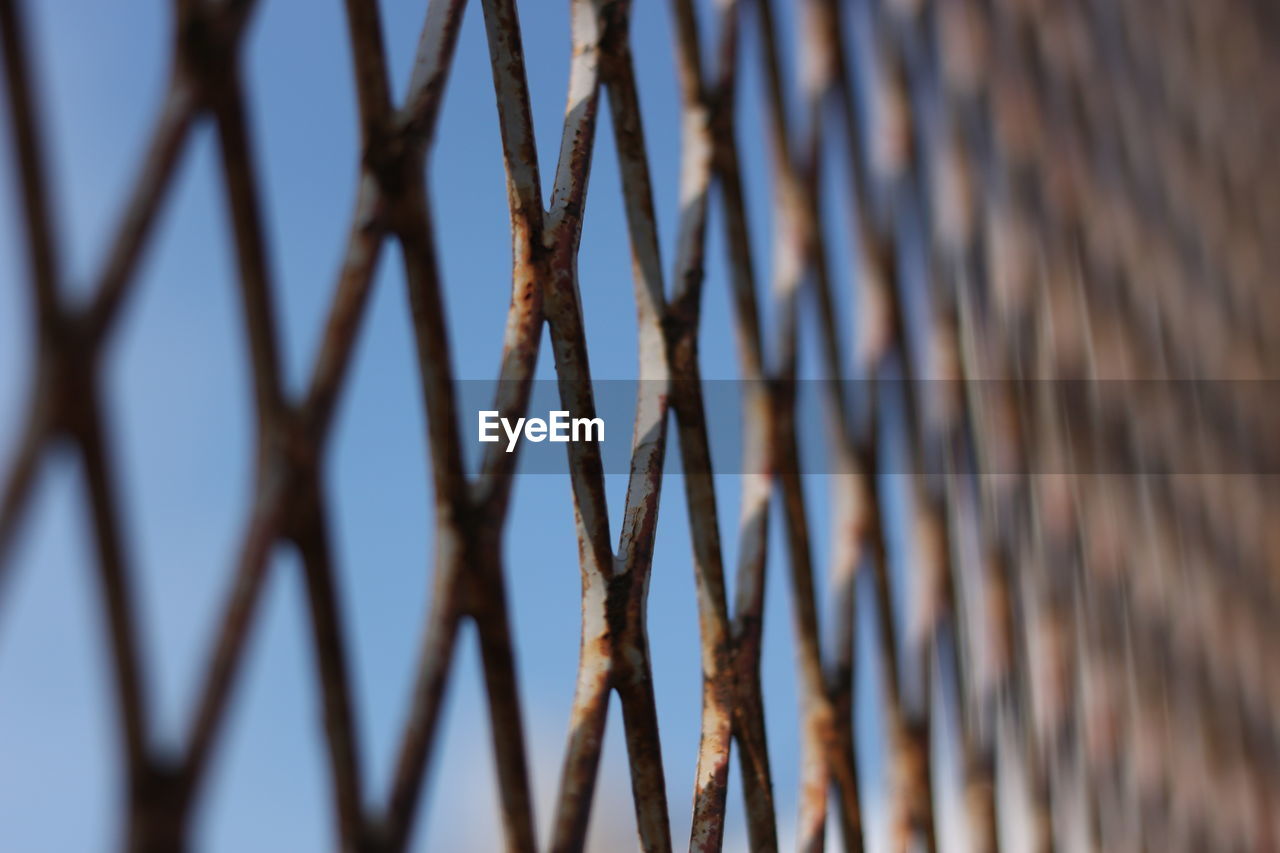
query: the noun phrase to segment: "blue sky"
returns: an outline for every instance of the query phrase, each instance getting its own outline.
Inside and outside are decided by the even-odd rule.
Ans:
[[[214,138],[207,124],[190,141],[134,293],[107,354],[108,415],[126,503],[123,515],[136,569],[152,704],[161,743],[179,744],[220,608],[251,492],[253,442],[248,367]],[[19,546],[0,618],[0,847],[29,852],[109,849],[120,832],[120,763],[81,489],[73,459],[47,466]],[[325,464],[369,795],[382,801],[408,701],[419,633],[429,600],[431,533],[425,431],[398,251],[385,253]],[[334,284],[356,188],[356,119],[344,20],[339,0],[262,0],[250,26],[243,60],[290,388],[297,390],[309,370]],[[66,269],[78,290],[100,263],[164,90],[170,20],[167,0],[28,0],[25,4],[36,59]],[[196,819],[197,850],[242,852],[332,850],[333,834],[306,615],[296,558],[278,552],[223,742]],[[466,16],[429,170],[458,378],[495,377],[511,278],[506,200],[490,75],[479,3]],[[545,836],[565,738],[577,660],[579,579],[567,476],[519,477],[505,540],[510,601],[541,836]],[[650,598],[650,634],[675,844],[686,843],[698,731],[698,635],[683,483],[669,476],[664,490]],[[479,661],[468,628],[460,647],[416,843],[417,849],[486,849],[499,835]],[[620,187],[607,114],[602,112],[579,262],[593,373],[598,378],[633,378],[636,372],[634,307]],[[678,208],[679,126],[668,4],[637,2],[632,33],[665,262],[670,269]],[[791,842],[798,751],[790,610],[776,512],[769,567],[763,672],[781,840]],[[17,435],[31,362],[25,272],[8,133],[0,137],[0,447],[7,453]],[[553,176],[568,70],[568,4],[562,0],[525,0],[521,17],[543,182]],[[771,220],[754,34],[744,39],[739,124],[757,269],[768,279]],[[710,379],[737,377],[719,212],[712,212],[702,335],[703,374]],[[620,718],[611,715],[593,826],[597,842],[634,837]],[[393,82],[403,93],[426,3],[382,2]],[[738,478],[717,479],[727,566],[735,565]],[[827,553],[826,483],[807,479],[820,573]],[[842,200],[829,203],[836,268],[850,293]],[[878,768],[874,701],[859,702],[865,767]],[[730,790],[729,848],[745,843],[737,787]],[[613,475],[609,498],[615,532],[626,482]],[[790,14],[783,14],[779,41],[789,49],[794,35]],[[538,376],[554,376],[549,349],[544,348]],[[870,700],[870,669],[863,666],[859,693]]]

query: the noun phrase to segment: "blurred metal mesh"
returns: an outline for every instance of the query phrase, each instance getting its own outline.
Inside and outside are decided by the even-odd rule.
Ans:
[[[1277,848],[1280,542],[1276,532],[1275,398],[1222,392],[1219,382],[1273,380],[1276,361],[1280,97],[1280,14],[1264,0],[798,0],[801,68],[784,74],[770,0],[717,0],[712,56],[703,57],[693,0],[672,0],[684,127],[679,235],[669,287],[662,270],[624,0],[571,0],[573,56],[563,137],[549,207],[543,202],[515,0],[482,0],[512,213],[513,287],[495,409],[523,416],[546,322],[565,409],[591,417],[593,402],[575,263],[602,88],[608,93],[632,251],[641,369],[632,465],[619,546],[611,543],[600,454],[593,444],[568,444],[583,585],[580,669],[549,848],[583,848],[610,694],[621,702],[641,847],[672,847],[646,634],[646,605],[669,414],[674,414],[693,540],[704,679],[691,848],[721,847],[731,751],[738,754],[751,848],[779,847],[759,674],[768,511],[774,495],[783,514],[803,713],[797,849],[821,849],[830,806],[846,850],[865,844],[853,725],[855,582],[866,571],[877,594],[889,764],[886,801],[893,849],[949,849],[1268,850]],[[273,293],[238,58],[254,0],[175,0],[172,77],[146,153],[87,302],[67,296],[19,0],[0,0],[5,88],[26,228],[38,354],[20,442],[2,477],[0,581],[13,570],[12,545],[33,485],[55,444],[75,448],[94,524],[99,601],[106,614],[127,777],[127,850],[184,850],[211,754],[217,750],[275,542],[292,542],[303,556],[336,823],[343,850],[402,851],[411,839],[460,623],[478,627],[507,848],[538,849],[503,583],[502,539],[516,454],[489,452],[476,479],[466,476],[425,172],[466,0],[430,0],[406,98],[393,102],[377,2],[346,1],[363,144],[358,198],[318,357],[300,398],[282,391]],[[171,755],[154,744],[111,447],[103,435],[100,353],[112,335],[194,123],[216,125],[253,372],[258,444],[255,496],[183,749]],[[318,473],[381,251],[389,239],[401,245],[428,421],[436,520],[435,589],[388,801],[372,804],[362,786],[344,630],[335,598],[328,503]],[[696,348],[711,188],[725,229],[741,372],[748,399],[736,601],[728,602]],[[832,478],[834,543],[827,589],[818,589],[799,469],[793,400],[801,333],[820,338],[834,456],[853,474]],[[772,294],[760,310],[743,181],[734,128],[742,35],[760,40],[776,225]],[[886,408],[898,406],[912,461],[912,622],[893,617],[881,487]],[[936,839],[932,755],[935,672],[957,679],[965,838]],[[1203,380],[1193,413],[1145,401],[1137,380]],[[840,233],[820,212],[827,194],[851,203],[853,233]],[[905,377],[901,400],[841,379]],[[857,329],[837,312],[836,286],[856,286]],[[836,269],[830,246],[854,242],[859,262],[852,275]],[[1085,399],[1066,400],[1056,379],[1087,382]],[[1109,459],[1120,475],[1081,475],[1093,458]],[[831,630],[820,638],[819,605],[831,608]],[[843,159],[848,187],[828,177]],[[1210,462],[1184,475],[1188,455]]]

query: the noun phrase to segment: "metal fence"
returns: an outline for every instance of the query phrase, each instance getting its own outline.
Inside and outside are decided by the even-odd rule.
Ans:
[[[802,761],[797,850],[865,844],[853,725],[855,582],[868,572],[878,601],[893,849],[1274,849],[1277,842],[1280,546],[1276,533],[1275,377],[1280,193],[1275,157],[1280,16],[1266,0],[800,0],[799,94],[787,90],[771,0],[719,0],[702,23],[692,0],[672,0],[684,135],[675,269],[663,272],[630,43],[628,0],[571,0],[572,70],[553,193],[544,202],[515,0],[482,0],[511,209],[512,287],[495,408],[511,419],[525,414],[545,323],[565,410],[595,413],[575,262],[602,98],[606,96],[625,193],[641,359],[630,478],[619,542],[612,542],[599,449],[567,444],[582,576],[582,634],[578,681],[552,827],[536,833],[500,550],[517,458],[491,446],[476,477],[467,476],[425,173],[466,0],[430,0],[406,97],[393,100],[377,2],[345,2],[363,143],[358,198],[318,355],[301,396],[284,392],[260,195],[238,58],[254,0],[175,0],[172,77],[140,168],[87,301],[70,298],[52,208],[37,94],[19,0],[0,0],[6,99],[26,233],[37,354],[20,440],[2,479],[0,582],[15,570],[12,547],[30,494],[53,447],[70,446],[81,463],[127,772],[127,849],[181,850],[225,724],[275,543],[293,543],[302,557],[324,718],[333,814],[343,850],[402,851],[411,840],[461,623],[477,626],[508,849],[583,848],[611,695],[621,703],[640,846],[665,851],[672,843],[646,632],[646,605],[669,424],[676,430],[694,553],[704,686],[691,849],[722,847],[730,758],[738,759],[751,848],[779,847],[759,672],[770,503],[782,513],[801,695]],[[193,125],[215,125],[233,232],[257,417],[256,490],[183,749],[172,755],[155,747],[134,609],[136,582],[121,533],[119,483],[103,429],[100,354],[115,332]],[[434,588],[412,699],[387,800],[372,807],[362,787],[348,654],[334,581],[329,502],[318,474],[381,253],[389,240],[400,245],[426,406],[436,529]],[[721,207],[747,416],[735,601],[728,601],[697,351],[709,206]],[[817,582],[797,449],[794,401],[802,326],[820,340],[832,453],[849,473],[833,478],[835,546],[826,591]],[[776,223],[770,294],[752,258],[744,180],[735,117],[741,39],[759,39]],[[897,406],[910,449],[914,554],[909,585],[922,622],[909,632],[891,609],[881,476],[888,407]],[[943,655],[958,680],[966,838],[935,838],[932,673]],[[1137,379],[1197,380],[1190,410],[1139,394]],[[820,213],[827,193],[850,201],[853,233],[839,233]],[[843,379],[905,378],[899,401]],[[1007,762],[1023,768],[1026,802],[1001,793]],[[860,263],[851,274],[835,268],[831,246],[854,242]],[[856,289],[857,328],[837,311],[836,286]],[[1087,393],[1067,404],[1058,380],[1084,381]],[[1102,458],[1121,476],[1074,474]],[[827,165],[839,159],[850,182],[838,187]],[[819,607],[830,606],[832,630],[820,637]],[[838,820],[839,839],[825,839],[829,808]]]

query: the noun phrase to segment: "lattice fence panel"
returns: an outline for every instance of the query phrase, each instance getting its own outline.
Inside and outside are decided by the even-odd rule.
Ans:
[[[870,572],[878,604],[890,780],[886,798],[893,849],[1021,849],[1007,830],[1016,809],[1033,848],[1274,850],[1277,840],[1280,546],[1276,533],[1276,287],[1280,174],[1275,157],[1280,16],[1263,0],[796,0],[802,35],[795,75],[784,74],[772,0],[718,0],[707,23],[690,0],[671,0],[684,132],[678,234],[670,280],[662,265],[630,37],[628,0],[570,0],[573,52],[563,133],[550,200],[544,200],[515,0],[482,0],[510,205],[512,286],[495,408],[511,419],[526,413],[545,324],[564,408],[589,418],[595,411],[576,264],[599,111],[607,103],[623,180],[640,353],[635,435],[620,539],[611,541],[599,448],[567,445],[582,579],[582,643],[575,697],[552,826],[536,832],[501,550],[518,458],[494,446],[469,478],[425,174],[466,0],[430,0],[405,98],[393,98],[377,2],[345,2],[362,139],[358,197],[319,349],[303,394],[285,393],[261,196],[239,59],[255,0],[176,0],[169,86],[105,259],[83,301],[69,296],[21,0],[0,0],[7,114],[26,240],[34,335],[32,396],[2,482],[0,580],[15,571],[13,542],[52,448],[70,445],[80,462],[127,772],[127,850],[185,850],[212,755],[219,749],[276,542],[293,543],[301,553],[325,731],[332,812],[344,850],[402,851],[412,839],[460,625],[471,620],[479,636],[507,848],[583,848],[612,694],[622,705],[640,847],[670,850],[669,808],[646,632],[646,604],[669,428],[676,429],[693,545],[704,682],[691,849],[722,847],[730,760],[738,756],[751,848],[864,846],[853,717],[855,580]],[[134,604],[137,582],[120,529],[122,493],[103,425],[102,352],[114,336],[194,124],[214,124],[232,228],[257,420],[256,487],[186,738],[176,755],[156,748]],[[388,799],[373,804],[362,786],[348,647],[335,590],[330,502],[318,473],[379,261],[388,242],[398,243],[411,307],[434,490],[435,590]],[[735,601],[728,601],[697,348],[709,207],[724,228],[744,397],[743,517]],[[797,838],[779,839],[759,669],[769,512],[781,511],[793,609],[803,727]],[[799,459],[795,402],[802,334],[821,340],[839,537],[826,586],[817,583]],[[889,423],[901,425],[910,455],[915,622],[903,625],[890,606],[882,477]],[[942,839],[935,831],[931,674],[943,655],[958,682],[966,838]],[[763,95],[776,224],[768,294],[750,241],[743,183],[771,178],[745,173],[737,146],[736,102]],[[764,92],[738,92],[740,40],[758,39]],[[1020,807],[998,782],[1011,761],[1027,780],[1030,808]],[[851,204],[852,234],[824,220],[823,198]],[[853,282],[858,328],[838,312],[835,288]],[[857,245],[856,274],[836,274],[833,246]],[[705,56],[699,26],[712,27],[714,50]],[[818,610],[834,613],[824,643]],[[840,836],[825,837],[830,808]],[[832,181],[839,158],[849,186]]]

